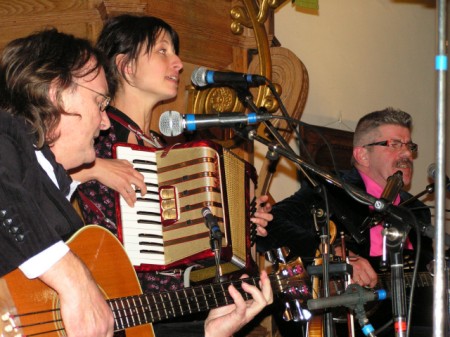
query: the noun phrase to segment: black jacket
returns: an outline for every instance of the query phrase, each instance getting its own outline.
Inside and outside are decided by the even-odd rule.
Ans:
[[[289,248],[293,254],[302,258],[303,262],[308,263],[308,257],[313,258],[319,245],[319,235],[315,229],[311,212],[313,206],[324,208],[323,198],[317,194],[307,181],[303,181],[299,190],[293,195],[274,205],[273,212],[274,220],[267,225],[268,236],[264,238],[257,237],[257,247],[259,251],[263,251],[284,246]],[[362,234],[363,243],[357,243],[349,233],[355,230],[359,233],[366,218],[371,214],[369,207],[358,202],[349,196],[343,189],[327,183],[316,177],[317,182],[323,183],[327,192],[331,220],[337,225],[337,233],[343,230],[346,234],[346,246],[355,253],[367,258],[376,271],[379,267],[378,260],[369,257],[370,245],[370,232],[367,228]],[[416,289],[415,304],[411,321],[416,330],[418,326],[425,327],[428,336],[432,323],[432,287]],[[377,330],[392,318],[392,305],[390,301],[377,302],[381,305],[369,317],[371,323]],[[430,212],[422,202],[416,200],[410,203],[407,207],[414,215],[417,221],[426,224],[430,224]],[[422,237],[422,246],[419,270],[424,270],[425,266],[433,257],[432,243],[431,239]],[[357,170],[354,168],[341,176],[344,181],[365,192],[364,182]],[[338,336],[347,336],[347,324],[337,324]],[[410,230],[409,239],[415,249],[417,244],[415,228]],[[376,336],[394,336],[393,330],[391,326]],[[412,198],[410,194],[403,191],[399,194],[402,201]],[[359,327],[356,323],[356,336],[363,336]]]
[[[312,206],[325,209],[323,199],[310,185],[307,181],[302,181],[300,189],[293,195],[275,204],[272,213],[274,218],[267,227],[269,235],[264,238],[258,237],[257,242],[258,251],[262,251],[283,246],[289,247],[294,254],[301,257],[313,257],[319,244],[319,236],[316,232],[311,213]],[[336,224],[338,232],[344,231],[347,235],[347,247],[355,253],[364,257],[369,257],[370,245],[370,231],[361,229],[365,220],[371,214],[369,207],[360,203],[348,195],[344,189],[322,181],[320,177],[316,177],[317,181],[325,186],[327,193],[330,212],[330,219]],[[418,222],[425,224],[431,224],[431,216],[429,211],[422,202],[415,200],[406,206],[413,214]],[[342,175],[342,180],[364,191],[366,186],[357,170],[354,168]],[[427,263],[432,257],[432,241],[428,238],[422,237],[422,250],[426,256]],[[415,228],[412,228],[408,235],[414,248],[417,244]],[[401,201],[407,200],[413,196],[403,190],[400,194]],[[351,234],[355,232],[361,234],[362,243],[356,242]]]
[[[0,276],[4,275],[13,270],[28,259],[62,239],[66,239],[75,231],[83,225],[82,221],[66,197],[54,184],[39,164],[36,157],[32,134],[28,126],[22,118],[14,117],[7,113],[0,110],[0,246]],[[60,185],[67,185],[70,180],[60,165],[56,163],[48,148],[44,148],[45,152],[49,154],[50,163],[61,172],[61,177]]]

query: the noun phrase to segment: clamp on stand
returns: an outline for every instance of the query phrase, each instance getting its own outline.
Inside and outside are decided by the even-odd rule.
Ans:
[[[308,300],[308,309],[313,310],[343,306],[355,311],[355,315],[361,327],[363,332],[366,336],[375,337],[374,330],[372,326],[369,322],[365,312],[364,306],[367,302],[379,300],[384,300],[386,297],[386,292],[383,290],[371,291],[364,288],[357,284],[350,284],[344,293],[338,296],[334,296],[329,298],[324,298]]]
[[[400,337],[405,337],[406,335],[407,325],[406,296],[404,280],[403,246],[410,228],[404,223],[386,221],[382,232],[383,238],[383,257],[389,256],[391,272],[392,296],[392,305],[395,336]],[[385,253],[387,249],[388,254]]]

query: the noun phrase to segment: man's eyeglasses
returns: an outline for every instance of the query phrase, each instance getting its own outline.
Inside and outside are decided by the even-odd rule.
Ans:
[[[417,152],[418,148],[418,144],[411,142],[403,142],[399,140],[384,140],[386,141],[381,141],[368,144],[362,146],[362,147],[375,146],[382,146],[389,147],[396,150],[401,150],[402,146],[406,146],[409,151],[413,152]]]
[[[80,84],[76,82],[72,82],[75,84],[80,87],[84,88],[101,96],[105,99],[98,104],[98,106],[101,112],[104,112],[109,105],[111,101],[111,97],[107,96],[92,89]]]

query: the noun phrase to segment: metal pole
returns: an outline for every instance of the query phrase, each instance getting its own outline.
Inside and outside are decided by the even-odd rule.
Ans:
[[[448,65],[447,50],[446,46],[447,40],[446,36],[447,0],[437,0],[437,51],[435,68],[437,72],[437,141],[437,148],[436,159],[437,167],[436,198],[436,212],[435,216],[436,220],[435,235],[435,254],[434,304],[433,337],[440,337],[447,336],[447,319],[448,309],[445,307],[447,294],[445,284],[445,246],[444,242],[445,234],[445,206],[446,190],[445,186],[446,158],[446,153],[445,149],[446,141],[446,80]]]

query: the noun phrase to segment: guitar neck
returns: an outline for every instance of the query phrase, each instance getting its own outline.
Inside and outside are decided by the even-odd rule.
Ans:
[[[428,272],[417,272],[416,287],[429,287],[433,286],[433,279],[432,275]],[[391,289],[391,273],[383,273],[378,275],[379,279],[380,287],[384,288]],[[413,272],[405,272],[404,275],[404,283],[406,288],[410,288],[412,284]]]
[[[163,320],[206,311],[219,307],[234,303],[227,289],[232,283],[246,300],[252,297],[242,289],[242,282],[244,282],[259,287],[259,278],[248,278],[243,280],[197,286],[171,292],[167,292],[150,294],[146,294],[107,300],[114,314],[115,320],[115,331],[120,330],[143,324],[152,323]],[[272,288],[274,282],[279,283],[275,278],[271,276]]]

